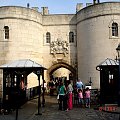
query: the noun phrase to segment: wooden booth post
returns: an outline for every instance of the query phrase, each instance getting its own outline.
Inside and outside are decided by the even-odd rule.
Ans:
[[[45,92],[45,90],[44,86],[45,88],[44,83],[45,83],[44,78],[44,72],[43,70],[42,75],[43,85],[42,90],[43,88],[42,99],[42,106],[45,107],[45,100],[44,96]]]
[[[38,70],[37,73],[39,86],[38,89],[38,95],[39,93],[38,98],[38,113],[35,115],[42,115],[42,113],[40,113],[41,101],[41,96],[40,98],[41,94],[41,90],[40,81],[41,70]]]

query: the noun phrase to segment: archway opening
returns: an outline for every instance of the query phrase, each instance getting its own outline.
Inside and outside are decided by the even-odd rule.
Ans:
[[[65,84],[66,84],[68,80],[72,80],[71,81],[73,85],[76,83],[77,76],[76,75],[76,69],[69,65],[69,64],[62,62],[58,62],[60,63],[57,63],[53,65],[49,68],[47,72],[48,72],[48,79],[49,77],[48,85],[50,80],[50,82],[53,81],[55,85],[55,90],[57,86],[57,82],[58,84],[60,80],[61,81]]]
[[[56,76],[61,77],[59,76],[64,77],[65,76],[67,80],[73,80],[75,83],[77,78],[76,69],[74,68],[70,65],[66,63],[62,62],[59,62],[55,64],[50,67],[47,72],[48,72],[48,78],[50,79],[54,76],[52,75]]]

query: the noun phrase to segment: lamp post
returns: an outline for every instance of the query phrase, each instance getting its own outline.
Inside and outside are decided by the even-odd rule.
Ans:
[[[92,85],[91,76],[89,81],[90,87]]]
[[[119,66],[119,73],[118,86],[118,106],[120,106],[120,43],[119,43],[117,48],[116,49],[116,50],[118,54]]]

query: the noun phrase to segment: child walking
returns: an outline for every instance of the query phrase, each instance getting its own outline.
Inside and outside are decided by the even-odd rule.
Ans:
[[[86,107],[89,107],[90,109],[90,91],[88,87],[87,87],[85,91],[85,97],[86,103]]]
[[[82,107],[83,103],[83,94],[82,89],[78,89],[78,96],[80,107]]]

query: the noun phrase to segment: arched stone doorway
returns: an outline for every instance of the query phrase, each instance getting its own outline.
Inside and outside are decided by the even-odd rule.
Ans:
[[[75,68],[74,68],[70,65],[64,62],[60,62],[53,64],[47,71],[48,77],[50,81],[50,77],[52,76],[52,73],[58,69],[63,67],[64,68],[68,69],[71,73],[70,75],[72,75],[73,81],[73,83],[75,83],[77,78],[77,74],[75,73],[77,73]]]

